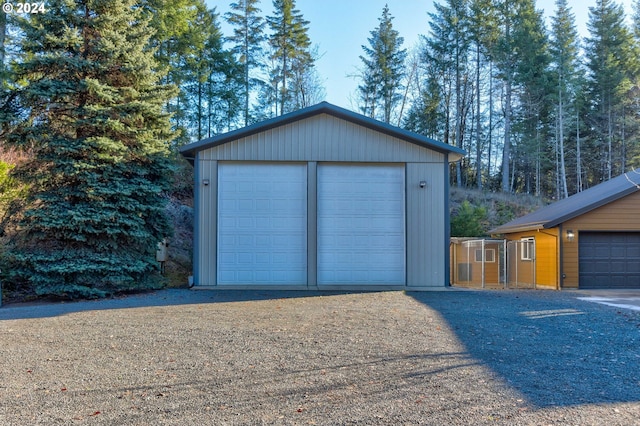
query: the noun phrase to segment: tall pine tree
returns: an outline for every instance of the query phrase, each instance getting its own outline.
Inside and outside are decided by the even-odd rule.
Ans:
[[[148,46],[152,32],[135,0],[49,0],[46,13],[32,16],[24,22],[23,61],[17,68],[19,78],[27,84],[19,95],[30,116],[19,130],[21,140],[34,146],[33,160],[15,175],[30,186],[26,208],[19,217],[12,249],[13,276],[31,282],[38,294],[94,297],[121,290],[150,286],[151,282],[146,278],[155,267],[155,245],[172,231],[165,215],[163,193],[169,186],[168,140],[172,138],[168,116],[162,108],[176,92],[170,87],[160,84],[153,55]]]
[[[443,76],[442,85],[451,87],[450,96],[446,97],[447,101],[445,112],[447,119],[447,130],[444,136],[444,141],[461,148],[463,147],[466,119],[468,113],[471,106],[471,79],[469,73],[470,34],[469,27],[469,5],[467,0],[448,0],[445,4],[433,3],[437,13],[429,14],[432,19],[430,23],[431,35],[426,41],[427,48],[425,51],[426,61],[434,62]],[[462,170],[461,162],[456,162],[456,182],[459,187],[463,185]],[[453,128],[453,132],[448,131]]]
[[[546,153],[547,149],[549,112],[548,103],[548,95],[551,91],[549,70],[550,62],[548,39],[542,11],[535,10],[535,0],[521,0],[518,5],[517,24],[513,29],[513,37],[517,59],[514,82],[517,88],[517,109],[518,115],[514,126],[520,138],[513,156],[521,163],[519,170],[512,170],[512,188],[522,189],[526,192],[540,195],[542,188],[542,171],[545,165]],[[516,179],[521,187],[516,188]]]
[[[357,88],[362,103],[361,110],[364,114],[373,118],[377,118],[387,123],[391,121],[392,114],[401,97],[402,81],[404,74],[404,68],[406,56],[406,49],[401,48],[404,40],[393,27],[393,17],[390,13],[388,5],[385,5],[377,27],[369,33],[372,35],[368,38],[369,46],[362,46],[365,55],[359,56],[364,66],[361,85]]]
[[[233,35],[227,39],[235,45],[232,50],[242,67],[243,85],[241,96],[243,103],[243,114],[244,126],[249,125],[251,120],[250,109],[250,103],[252,91],[261,81],[254,76],[254,71],[258,70],[263,67],[262,57],[263,53],[263,43],[266,39],[264,32],[264,19],[258,14],[262,11],[258,8],[259,0],[239,0],[230,5],[233,12],[228,12],[225,16],[228,23],[234,26]]]
[[[295,98],[292,88],[295,84],[294,80],[297,74],[304,74],[306,70],[313,68],[315,61],[310,51],[311,42],[308,35],[309,21],[305,20],[302,14],[295,6],[295,0],[273,0],[274,16],[267,16],[267,21],[272,31],[269,41],[272,48],[272,59],[275,65],[272,71],[272,80],[275,85],[276,103],[276,115],[281,115],[295,109]]]
[[[623,7],[611,0],[597,0],[595,6],[589,8],[589,18],[588,27],[590,34],[586,41],[586,61],[589,71],[589,86],[592,104],[588,122],[593,130],[593,138],[599,150],[593,161],[600,164],[600,170],[592,177],[595,182],[611,179],[612,175],[624,172],[625,155],[623,142],[624,120],[624,96],[630,85],[631,67],[635,60],[632,54],[632,36],[625,24],[625,16]]]
[[[566,142],[571,133],[569,130],[574,128],[571,111],[577,95],[577,74],[579,70],[579,47],[578,36],[575,24],[575,18],[569,7],[566,0],[556,0],[556,13],[552,20],[552,32],[550,50],[552,56],[553,72],[555,76],[557,88],[553,97],[555,105],[556,125],[556,137],[558,141],[560,194],[562,199],[569,196],[567,179]],[[576,172],[580,171],[578,166]],[[580,161],[579,157],[576,162]]]

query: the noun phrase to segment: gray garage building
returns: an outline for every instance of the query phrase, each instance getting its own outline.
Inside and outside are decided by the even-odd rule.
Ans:
[[[194,285],[203,288],[340,289],[396,289],[421,290],[448,285],[449,219],[448,211],[449,163],[459,160],[465,152],[457,148],[377,121],[327,103],[316,105],[244,128],[184,146],[180,152],[194,164],[195,173]]]

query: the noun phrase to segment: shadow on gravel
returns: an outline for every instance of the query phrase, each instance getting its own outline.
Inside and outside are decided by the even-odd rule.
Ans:
[[[354,292],[269,291],[233,290],[214,290],[165,289],[149,292],[106,299],[62,302],[47,302],[17,303],[0,307],[0,320],[26,319],[54,317],[71,313],[95,310],[103,310],[186,305],[209,303],[216,303],[239,302],[325,296],[350,293]]]
[[[622,311],[578,300],[573,297],[553,292],[523,291],[450,292],[408,294],[416,300],[440,313],[467,349],[470,356],[489,368],[527,398],[528,402],[539,407],[572,406],[584,404],[640,402],[640,314],[633,312]]]

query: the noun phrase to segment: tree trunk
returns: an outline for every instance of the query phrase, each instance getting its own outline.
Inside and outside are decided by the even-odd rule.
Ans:
[[[456,93],[455,136],[455,146],[462,149],[462,127],[461,123],[463,114],[462,111],[461,86],[461,75],[459,62],[460,60],[460,54],[458,48],[460,46],[456,46],[456,59],[455,57],[456,65]],[[462,178],[461,161],[456,161],[456,179],[458,188],[462,188]]]
[[[612,159],[613,137],[613,120],[611,108],[610,103],[608,107],[607,122],[607,153],[606,162],[607,162],[606,166],[607,180],[610,180],[612,177]]]
[[[480,80],[481,80],[480,69],[481,55],[479,42],[476,46],[476,170],[477,188],[481,191],[483,186],[482,183],[482,143],[481,139],[482,135],[481,126],[481,116],[480,112],[481,106],[481,95]]]
[[[576,186],[576,192],[581,192],[583,189],[582,173],[581,160],[581,152],[580,129],[580,118],[579,111],[576,111],[576,173],[577,177]]]
[[[197,139],[202,141],[203,137],[203,116],[204,118],[203,109],[203,83],[201,77],[201,71],[199,71],[198,74],[197,105]]]
[[[3,12],[0,12],[0,71],[4,70],[5,54],[5,46],[7,22],[7,14]]]
[[[489,68],[489,108],[488,131],[488,136],[487,138],[488,142],[487,153],[487,176],[491,176],[491,161],[493,145],[492,143],[493,127],[493,65],[493,61],[490,61]]]
[[[559,93],[559,101],[558,108],[559,112],[558,123],[559,128],[558,134],[559,144],[560,166],[560,175],[562,194],[562,198],[567,198],[568,196],[566,173],[565,157],[564,150],[564,103],[562,95],[562,91],[560,88]]]
[[[511,147],[511,140],[510,136],[511,130],[511,102],[513,74],[513,65],[510,58],[507,56],[505,89],[506,95],[505,103],[504,142],[502,160],[502,192],[510,192],[511,187],[509,179]],[[505,39],[510,41],[510,21],[507,19],[505,30]]]
[[[505,101],[504,142],[502,160],[502,192],[510,192],[511,187],[510,182],[510,166],[511,144],[510,132],[511,122],[511,104],[512,78],[511,71],[509,68],[505,88]]]

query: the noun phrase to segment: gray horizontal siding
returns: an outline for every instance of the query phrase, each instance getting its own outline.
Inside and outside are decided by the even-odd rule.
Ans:
[[[444,155],[417,145],[349,122],[326,114],[315,116],[226,143],[222,145],[204,150],[198,156],[200,161],[221,160],[260,161],[306,161],[391,162],[444,162]]]

